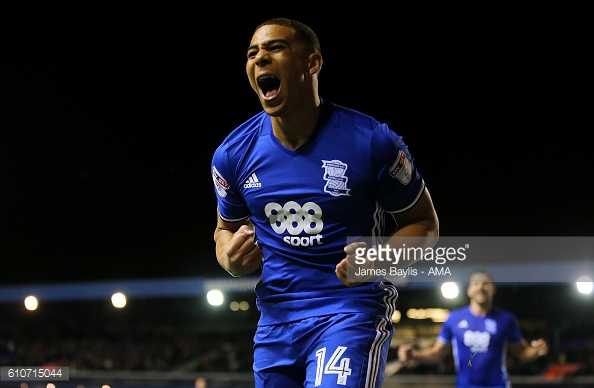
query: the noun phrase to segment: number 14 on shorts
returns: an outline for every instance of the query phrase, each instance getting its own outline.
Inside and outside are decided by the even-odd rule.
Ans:
[[[338,346],[327,362],[325,362],[326,356],[326,347],[322,348],[316,351],[317,363],[315,386],[321,386],[323,375],[336,374],[337,375],[337,385],[346,385],[347,378],[351,373],[351,369],[349,368],[350,358],[341,358],[341,357],[348,347]]]

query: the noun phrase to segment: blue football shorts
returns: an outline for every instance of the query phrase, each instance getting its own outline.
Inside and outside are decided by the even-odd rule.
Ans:
[[[382,315],[374,316],[365,314],[348,313],[314,317],[284,324],[259,326],[254,337],[254,375],[257,388],[312,388],[317,387],[378,388],[382,385],[389,347],[394,331],[391,321]]]

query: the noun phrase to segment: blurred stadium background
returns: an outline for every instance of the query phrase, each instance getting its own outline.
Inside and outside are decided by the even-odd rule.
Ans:
[[[160,279],[0,287],[0,366],[69,366],[70,381],[54,383],[2,381],[0,387],[90,388],[97,387],[191,387],[198,376],[207,377],[210,387],[253,387],[251,371],[252,355],[252,338],[258,318],[253,291],[257,276],[237,279],[228,277]],[[560,386],[585,387],[594,386],[594,314],[592,293],[580,293],[576,283],[499,284],[496,305],[515,311],[527,340],[543,337],[550,343],[550,355],[530,364],[520,365],[513,359],[507,359],[514,386],[549,387]],[[420,347],[430,346],[449,310],[468,304],[464,284],[457,284],[458,295],[446,299],[441,283],[412,283],[399,287],[400,298],[398,311],[393,318],[396,330],[389,359],[385,387],[400,386],[452,387],[454,372],[451,356],[439,366],[419,366],[403,365],[397,361],[396,352],[400,344],[413,342]],[[36,298],[37,304],[26,297]]]

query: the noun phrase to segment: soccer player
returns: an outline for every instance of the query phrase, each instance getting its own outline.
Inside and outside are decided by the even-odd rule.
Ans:
[[[439,363],[452,348],[457,376],[457,388],[503,388],[511,386],[506,368],[506,353],[508,349],[522,362],[529,362],[548,353],[548,345],[543,339],[533,340],[529,345],[522,335],[517,320],[513,314],[493,306],[493,299],[496,292],[496,287],[491,276],[488,272],[481,270],[475,272],[470,276],[467,294],[470,299],[470,304],[463,308],[452,311],[443,325],[435,343],[432,347],[421,350],[414,349],[411,345],[401,345],[398,350],[398,359],[403,362],[411,360],[423,363]]]
[[[202,377],[198,377],[195,381],[195,388],[207,388],[208,385],[207,382],[206,378]]]
[[[387,126],[366,115],[322,99],[318,93],[318,77],[323,63],[319,40],[313,30],[299,21],[279,18],[266,21],[256,28],[247,49],[246,69],[249,82],[264,109],[231,132],[214,153],[211,168],[218,204],[218,220],[214,235],[218,263],[234,277],[261,271],[261,278],[256,287],[257,301],[260,317],[254,340],[254,372],[256,387],[380,387],[393,330],[391,320],[396,304],[397,292],[393,284],[380,277],[363,283],[348,277],[356,249],[367,246],[363,241],[347,242],[347,237],[385,236],[386,214],[391,215],[399,227],[385,237],[414,236],[424,248],[435,245],[438,237],[438,220],[430,195],[411,155],[402,138]]]

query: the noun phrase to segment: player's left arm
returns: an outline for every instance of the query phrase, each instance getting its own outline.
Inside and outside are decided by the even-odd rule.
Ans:
[[[404,212],[392,214],[397,224],[397,228],[388,241],[387,245],[399,246],[398,238],[407,237],[407,246],[412,247],[416,247],[424,249],[433,247],[437,243],[439,236],[439,220],[430,195],[428,189],[425,187],[420,197],[415,205],[411,208]],[[406,267],[414,263],[414,261],[402,260],[394,267],[401,268]]]
[[[397,224],[397,228],[392,237],[427,237],[427,244],[432,246],[436,243],[439,236],[439,221],[431,197],[427,188],[425,187],[417,203],[410,209],[401,213],[392,214]]]
[[[508,348],[511,354],[515,357],[521,362],[529,362],[547,354],[549,350],[547,342],[541,338],[542,339],[533,340],[529,343],[523,339],[519,343],[510,344]]]
[[[437,215],[427,188],[424,188],[423,192],[417,202],[411,209],[393,216],[398,224],[398,228],[390,239],[395,239],[401,237],[411,237],[415,240],[407,240],[408,246],[414,246],[423,248],[432,247],[436,244],[439,236],[439,224]],[[356,272],[353,265],[357,248],[364,248],[368,246],[363,242],[353,242],[344,248],[346,256],[336,267],[335,272],[337,276],[346,286],[351,287],[360,284],[360,281],[348,281],[348,274]],[[393,267],[402,268],[415,262],[403,260]]]

